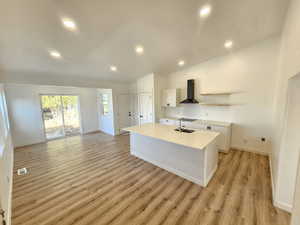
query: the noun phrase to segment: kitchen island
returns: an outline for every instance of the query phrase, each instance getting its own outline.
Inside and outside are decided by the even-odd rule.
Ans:
[[[195,183],[205,187],[209,182],[213,176],[218,166],[218,152],[216,142],[219,133],[211,131],[206,131],[198,130],[192,133],[186,133],[174,130],[178,127],[169,125],[155,124],[144,124],[123,129],[130,132],[130,150],[131,154],[146,161]]]

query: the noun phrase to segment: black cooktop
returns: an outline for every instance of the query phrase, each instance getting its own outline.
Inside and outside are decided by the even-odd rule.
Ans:
[[[196,121],[198,119],[184,118],[180,118],[181,121],[192,122]]]

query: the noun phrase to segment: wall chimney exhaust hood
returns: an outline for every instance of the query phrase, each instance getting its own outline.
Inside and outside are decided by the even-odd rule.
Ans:
[[[199,102],[195,99],[194,94],[194,89],[195,83],[193,79],[187,81],[187,99],[184,100],[179,103],[184,104],[198,104]]]

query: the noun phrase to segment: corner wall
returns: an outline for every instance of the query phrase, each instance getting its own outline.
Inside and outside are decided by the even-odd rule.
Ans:
[[[196,65],[175,73],[168,75],[166,82],[169,88],[181,88],[181,99],[185,99],[186,93],[187,79],[196,79],[196,85],[195,96],[199,101],[214,101],[218,102],[229,101],[235,105],[228,107],[216,107],[196,105],[185,105],[172,109],[170,108],[166,110],[166,116],[182,116],[210,120],[224,121],[233,123],[232,142],[232,147],[257,152],[263,154],[269,154],[272,137],[272,119],[275,88],[278,64],[279,48],[279,37],[272,37],[274,38],[259,42],[247,48],[232,52],[225,56],[212,59],[203,63]],[[241,91],[241,93],[229,96],[212,97],[215,99],[205,99],[199,94],[203,92],[227,92]],[[260,137],[265,137],[268,142],[262,142]]]
[[[293,200],[296,178],[296,165],[297,158],[292,157],[296,150],[288,149],[284,138],[284,129],[287,119],[288,84],[290,79],[300,72],[300,47],[299,43],[300,37],[300,0],[291,0],[287,16],[282,35],[281,47],[280,54],[279,75],[277,82],[275,108],[274,118],[273,122],[274,140],[273,150],[271,155],[272,167],[272,172],[274,179],[274,188],[275,192],[274,195],[275,199],[274,200],[276,205],[289,211],[291,211],[293,204]],[[288,163],[288,167],[286,167],[286,163]]]

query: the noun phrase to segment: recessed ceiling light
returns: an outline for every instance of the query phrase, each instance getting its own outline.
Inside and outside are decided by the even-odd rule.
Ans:
[[[68,29],[73,31],[77,29],[77,27],[75,23],[72,19],[68,18],[64,18],[63,17],[62,22],[65,28],[66,27]]]
[[[200,17],[205,18],[209,16],[211,12],[211,6],[210,5],[206,5],[202,7],[199,12]]]
[[[110,70],[114,72],[118,71],[117,70],[117,67],[115,66],[110,66]]]
[[[181,60],[178,62],[179,67],[180,66],[184,66],[185,65],[185,61]]]
[[[49,53],[53,58],[57,58],[58,59],[62,58],[61,54],[57,51],[55,50],[51,50],[50,52],[49,50]]]
[[[233,46],[233,41],[229,40],[228,40],[224,43],[224,47],[227,49],[231,49]]]
[[[137,46],[136,46],[135,50],[137,54],[141,55],[142,54],[144,53],[144,49],[143,46],[139,46],[141,45]]]

